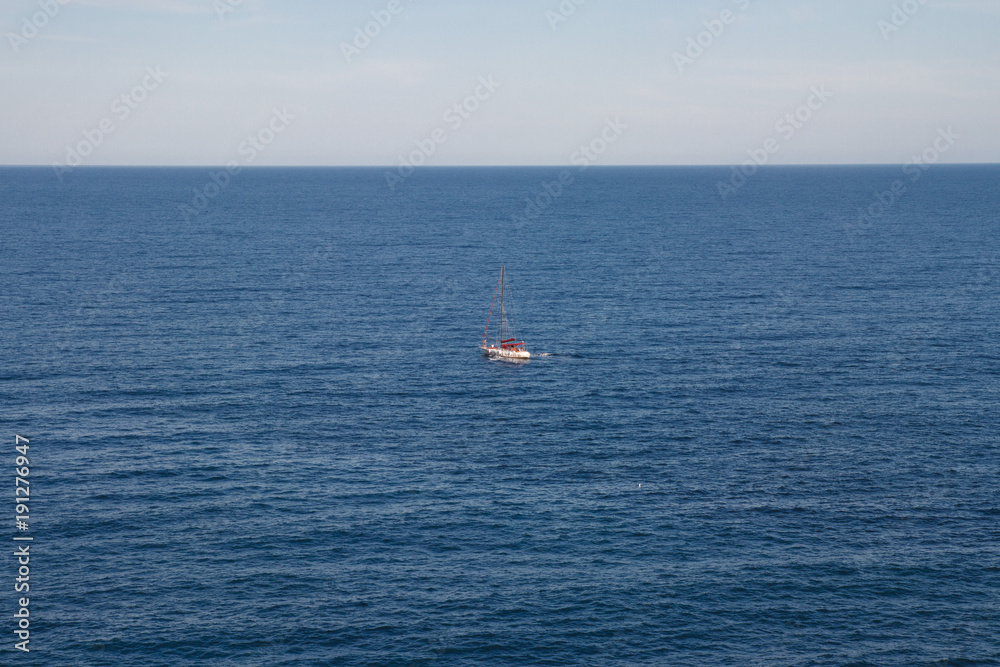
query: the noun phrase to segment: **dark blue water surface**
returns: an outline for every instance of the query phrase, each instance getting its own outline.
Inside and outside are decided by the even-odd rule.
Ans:
[[[208,169],[78,169],[59,182],[50,169],[0,169],[0,337],[1,459],[12,468],[15,432],[31,438],[31,654],[14,651],[14,557],[4,559],[0,663],[44,665],[538,664],[761,665],[998,665],[1000,650],[1000,167],[937,166],[912,183],[899,167],[764,168],[724,200],[716,187],[729,168],[609,168],[577,172],[557,197],[542,195],[560,169],[426,169],[390,190],[381,169],[245,169],[212,198],[194,198],[211,181]],[[484,360],[477,349],[502,261],[513,289],[520,334],[536,357],[522,365]],[[873,206],[897,178],[907,190],[888,205]],[[543,205],[525,218],[528,197]]]

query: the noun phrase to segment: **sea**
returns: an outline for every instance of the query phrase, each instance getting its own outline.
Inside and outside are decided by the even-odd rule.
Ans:
[[[0,457],[7,486],[0,579],[0,664],[11,665],[546,665],[961,666],[1000,664],[1000,165],[805,167],[632,167],[422,168],[404,176],[381,168],[79,168],[58,175],[48,167],[0,168]],[[489,360],[479,350],[501,265],[505,265],[519,336],[533,356],[526,364]],[[15,524],[16,436],[27,439],[28,517]],[[18,548],[30,544],[30,593],[15,592]],[[28,654],[17,647],[21,608],[30,610]]]

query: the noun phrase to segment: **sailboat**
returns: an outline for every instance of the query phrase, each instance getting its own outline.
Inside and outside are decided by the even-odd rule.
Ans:
[[[505,265],[502,265],[500,274],[491,305],[481,348],[485,356],[492,358],[518,360],[530,359],[531,354],[524,347],[524,341],[518,341],[510,320],[511,305],[505,278]],[[488,342],[490,325],[498,291],[500,295],[500,309],[496,336],[492,344]]]

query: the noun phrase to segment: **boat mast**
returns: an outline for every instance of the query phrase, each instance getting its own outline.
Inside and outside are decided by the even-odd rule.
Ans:
[[[503,333],[504,311],[504,282],[505,266],[506,265],[502,264],[501,275],[501,293],[500,316],[500,334],[499,339],[501,343],[501,347],[502,349]]]

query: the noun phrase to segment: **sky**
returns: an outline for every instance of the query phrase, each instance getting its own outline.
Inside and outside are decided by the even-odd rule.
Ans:
[[[581,158],[602,165],[734,165],[756,156],[772,164],[902,164],[938,145],[938,162],[1000,162],[1000,0],[503,0],[354,0],[2,0],[0,12],[0,164],[13,165],[358,165],[564,165]]]

